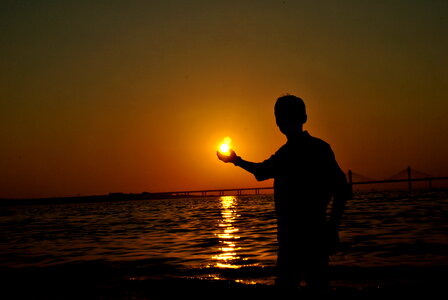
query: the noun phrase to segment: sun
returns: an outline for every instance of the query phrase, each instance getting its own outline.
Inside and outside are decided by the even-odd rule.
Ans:
[[[224,155],[230,155],[230,151],[231,147],[230,146],[231,142],[231,138],[229,137],[225,137],[223,141],[219,147],[219,152]]]
[[[224,144],[224,143],[220,145],[219,150],[222,154],[229,155],[230,153],[230,146],[228,144]]]

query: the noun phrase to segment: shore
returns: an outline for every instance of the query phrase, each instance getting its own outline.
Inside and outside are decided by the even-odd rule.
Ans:
[[[366,270],[362,269],[348,272],[340,272],[332,275],[333,287],[327,291],[318,291],[301,288],[289,290],[281,290],[272,285],[256,284],[244,284],[228,280],[221,280],[201,279],[190,277],[176,278],[145,276],[145,271],[133,272],[119,269],[76,265],[67,265],[52,267],[14,268],[0,267],[1,281],[4,288],[0,293],[1,299],[108,299],[112,300],[133,299],[143,300],[182,299],[289,299],[295,297],[305,299],[323,296],[327,299],[375,298],[395,296],[400,298],[420,296],[430,299],[434,298],[442,292],[446,279],[446,268],[412,269],[401,269],[397,275],[398,270]],[[373,282],[371,278],[382,279],[378,277],[383,276],[381,285],[367,284],[358,284],[363,281]],[[387,279],[394,276],[394,280]],[[343,281],[346,284],[337,284]]]

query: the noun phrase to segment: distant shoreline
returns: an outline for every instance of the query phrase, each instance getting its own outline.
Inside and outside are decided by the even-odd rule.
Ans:
[[[221,195],[215,194],[209,194],[205,196],[204,195],[192,194],[187,195],[183,194],[178,194],[173,192],[155,193],[144,192],[142,193],[112,193],[105,195],[96,195],[76,196],[58,197],[36,198],[0,199],[0,207],[8,206],[37,205],[64,204],[87,203],[117,202],[124,201],[151,200],[176,199],[213,197],[218,197]],[[356,190],[353,192],[363,192],[367,193],[372,192],[374,193],[381,192],[400,191],[409,193],[427,191],[427,192],[448,191],[448,188],[434,188],[430,190],[423,188],[415,189],[411,191],[404,189],[392,189],[378,190],[374,189],[368,190]],[[240,196],[256,196],[253,194],[241,194]]]
[[[180,198],[185,198],[185,195],[174,195],[170,193],[152,193],[144,192],[139,194],[131,193],[111,193],[107,195],[74,196],[60,197],[36,198],[12,199],[0,199],[0,206],[30,205],[60,204],[81,203],[115,202],[124,201],[147,200],[173,199]],[[197,197],[199,196],[191,195],[187,197]]]

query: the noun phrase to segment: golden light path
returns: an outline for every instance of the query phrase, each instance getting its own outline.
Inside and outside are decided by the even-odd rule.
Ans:
[[[240,238],[236,233],[240,230],[234,226],[235,219],[238,217],[235,207],[236,201],[236,197],[232,196],[220,196],[221,206],[221,214],[222,218],[218,224],[220,231],[216,234],[219,239],[220,245],[220,253],[212,258],[217,261],[216,267],[223,268],[231,268],[235,269],[241,267],[233,263],[241,258],[237,255],[237,251],[241,248],[236,246],[236,241]]]

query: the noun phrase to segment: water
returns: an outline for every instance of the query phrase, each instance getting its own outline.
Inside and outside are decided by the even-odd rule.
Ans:
[[[7,207],[0,208],[0,266],[15,269],[34,267],[43,268],[76,264],[107,266],[122,270],[130,278],[140,277],[151,278],[176,278],[183,277],[223,279],[246,283],[273,284],[276,255],[276,222],[272,195],[253,196],[238,196],[100,203],[44,205]],[[420,267],[424,268],[448,267],[448,196],[446,191],[405,193],[395,192],[358,193],[349,203],[341,228],[341,248],[339,253],[332,257],[331,265],[338,270],[365,270],[388,267]],[[357,278],[345,278],[346,283]]]

